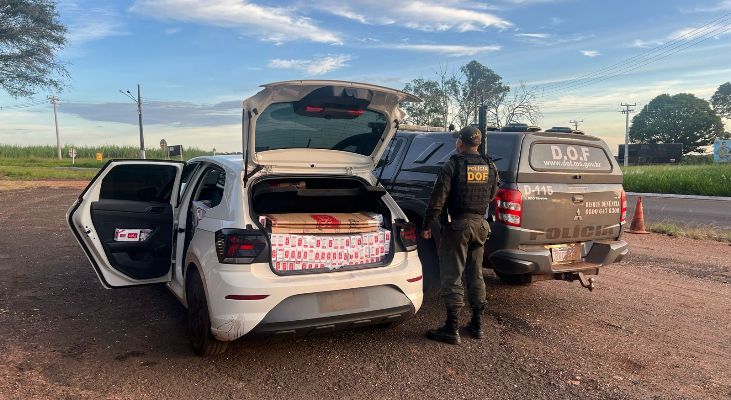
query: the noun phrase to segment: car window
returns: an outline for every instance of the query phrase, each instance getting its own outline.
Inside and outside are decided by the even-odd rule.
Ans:
[[[103,179],[100,190],[99,199],[121,200],[147,202],[170,202],[171,197],[177,173],[177,168],[171,165],[137,164],[126,164],[113,167]]]
[[[179,190],[178,203],[179,204],[183,197],[183,194],[198,167],[199,167],[200,163],[196,162],[192,162],[185,165],[182,172],[180,186]]]
[[[366,155],[371,155],[382,136],[386,125],[386,119],[383,114],[370,110],[351,110],[352,114],[332,118],[322,114],[327,112],[320,107],[306,107],[302,110],[295,111],[295,102],[272,103],[263,111],[256,121],[255,147],[257,152],[280,149],[299,148],[309,148],[337,150]]]
[[[379,162],[377,167],[381,167],[383,166],[390,165],[397,157],[405,139],[395,138],[392,143],[384,152]]]
[[[531,167],[535,170],[572,171],[573,172],[608,172],[612,170],[612,165],[606,152],[601,148],[593,146],[569,144],[565,143],[547,143],[541,142],[532,145],[530,151],[530,161]]]
[[[221,202],[223,198],[225,185],[225,171],[217,167],[210,167],[202,175],[198,189],[193,201],[199,202],[210,208],[218,206]]]

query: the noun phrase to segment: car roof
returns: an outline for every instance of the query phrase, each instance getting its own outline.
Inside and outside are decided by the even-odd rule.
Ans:
[[[504,135],[523,136],[530,135],[544,137],[561,138],[586,139],[592,141],[596,141],[601,140],[597,137],[585,134],[578,134],[559,132],[547,132],[543,131],[527,132],[494,131],[493,131],[487,131],[488,135]],[[448,138],[453,139],[455,138],[456,131],[452,132],[429,132],[399,131],[397,136],[432,137],[433,138],[444,139]]]
[[[241,172],[243,169],[243,156],[240,154],[235,154],[231,155],[227,155],[207,156],[195,157],[187,162],[208,162],[215,163],[233,171],[234,172]]]

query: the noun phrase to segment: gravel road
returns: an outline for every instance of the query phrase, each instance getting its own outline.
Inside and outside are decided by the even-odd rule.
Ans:
[[[729,399],[731,390],[731,245],[653,235],[627,236],[632,253],[624,262],[604,269],[592,294],[577,283],[541,282],[525,287],[503,286],[491,273],[488,278],[489,313],[486,323],[486,339],[478,342],[465,337],[460,347],[426,341],[423,331],[442,322],[443,312],[432,295],[415,318],[394,329],[370,328],[280,342],[239,341],[223,357],[202,359],[192,354],[184,328],[184,310],[163,286],[104,290],[65,224],[64,215],[80,188],[58,187],[0,191],[0,353],[0,398],[95,398],[128,399],[164,398],[197,399],[391,398],[452,399],[457,398],[546,399],[569,398],[612,399]]]

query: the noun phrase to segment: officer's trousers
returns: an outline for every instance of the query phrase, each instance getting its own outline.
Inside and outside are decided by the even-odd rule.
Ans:
[[[441,240],[439,249],[440,279],[441,286],[440,293],[442,299],[448,309],[457,309],[464,306],[464,298],[463,275],[467,285],[469,302],[472,307],[480,307],[486,303],[486,293],[482,267],[484,247],[489,231],[488,222],[481,216],[476,215],[472,216],[463,216],[442,227]]]

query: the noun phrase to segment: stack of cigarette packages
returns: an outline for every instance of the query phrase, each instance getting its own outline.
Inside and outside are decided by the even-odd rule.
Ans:
[[[294,271],[326,268],[331,270],[353,265],[362,265],[382,262],[390,252],[391,236],[391,231],[380,227],[374,232],[355,233],[345,234],[303,234],[273,233],[271,237],[272,261],[277,271]]]

